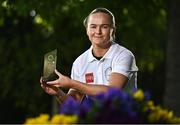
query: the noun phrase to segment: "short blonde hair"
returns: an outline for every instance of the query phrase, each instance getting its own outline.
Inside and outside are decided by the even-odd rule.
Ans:
[[[114,27],[115,27],[115,18],[111,11],[108,10],[108,9],[100,7],[101,8],[97,8],[92,11],[91,12],[84,20],[83,23],[86,28],[87,26],[88,20],[90,15],[96,13],[100,12],[105,13],[109,15],[111,20],[111,26]]]

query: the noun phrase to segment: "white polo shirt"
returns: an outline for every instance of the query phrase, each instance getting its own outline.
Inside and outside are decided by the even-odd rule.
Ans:
[[[124,90],[129,93],[134,89],[138,88],[137,87],[137,74],[138,68],[137,68],[134,55],[127,49],[114,42],[112,42],[112,44],[110,48],[103,57],[99,60],[98,60],[93,56],[92,51],[92,46],[86,51],[77,58],[74,62],[72,67],[71,76],[72,79],[82,82],[86,84],[93,84],[108,85],[109,83],[109,78],[110,74],[114,72],[122,74],[127,77],[128,77],[128,82],[125,86],[123,90]]]

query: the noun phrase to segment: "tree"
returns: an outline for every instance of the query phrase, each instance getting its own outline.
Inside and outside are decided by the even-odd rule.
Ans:
[[[179,55],[180,49],[180,6],[180,1],[178,0],[168,0],[168,39],[167,43],[166,62],[166,83],[164,101],[164,105],[174,110],[174,112],[178,115],[180,115],[180,93],[179,95],[180,89],[180,73],[179,75],[180,69],[180,65],[179,67],[180,61],[180,53]]]

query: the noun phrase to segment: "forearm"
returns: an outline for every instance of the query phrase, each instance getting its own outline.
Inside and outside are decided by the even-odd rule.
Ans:
[[[110,87],[111,86],[101,85],[88,84],[84,83],[74,80],[73,81],[72,79],[71,84],[72,82],[71,87],[77,90],[82,92],[83,94],[92,95],[93,95],[93,96],[98,94],[101,93],[107,92],[107,91]]]
[[[76,91],[75,92],[71,90],[66,94],[67,93],[65,93],[60,89],[58,89],[58,92],[55,96],[57,100],[60,104],[64,103],[68,97],[71,97],[78,101],[81,101],[83,96],[83,94]]]
[[[60,89],[58,89],[58,92],[55,96],[56,98],[60,104],[64,102],[65,102],[65,101],[68,97],[69,96]]]

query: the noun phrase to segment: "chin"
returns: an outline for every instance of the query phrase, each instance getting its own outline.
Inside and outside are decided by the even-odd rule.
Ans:
[[[105,43],[101,41],[94,41],[93,43],[97,45],[103,45]]]
[[[94,43],[99,44],[105,43],[104,40],[101,39],[97,39],[93,41]]]

